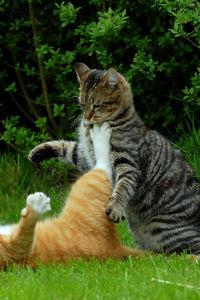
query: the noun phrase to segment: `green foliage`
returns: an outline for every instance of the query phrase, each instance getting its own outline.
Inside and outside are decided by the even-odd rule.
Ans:
[[[73,4],[69,2],[66,5],[63,1],[60,5],[57,3],[55,3],[58,8],[58,12],[60,20],[62,23],[62,27],[66,27],[68,24],[73,23],[74,23],[77,16],[78,11],[82,8],[79,8],[81,7],[75,8]]]
[[[197,110],[200,106],[200,68],[197,68],[197,72],[195,72],[193,77],[191,77],[191,86],[189,87],[186,86],[183,90],[184,96],[183,100],[184,99],[186,103],[192,104],[194,107],[196,104],[197,108]]]
[[[194,120],[194,116],[190,115],[189,114],[189,113],[186,108],[186,113],[188,114],[188,118],[187,125],[188,130],[186,131],[180,132],[182,133],[177,145],[179,147],[183,154],[185,158],[189,163],[200,179],[200,158],[199,160],[200,154],[200,128],[196,129],[195,127]]]
[[[15,116],[3,121],[2,123],[3,123],[5,130],[0,138],[20,153],[23,153],[28,154],[23,149],[33,148],[33,147],[42,142],[48,140],[49,137],[47,133],[45,133],[46,120],[45,118],[41,118],[39,119],[35,122],[37,126],[40,130],[40,133],[36,133],[29,128],[24,126],[20,126],[19,121],[19,116]]]
[[[22,0],[14,1],[0,1],[0,48],[1,68],[0,72],[1,100],[0,120],[1,124],[1,141],[26,155],[31,148],[39,142],[54,138],[76,138],[75,125],[80,113],[79,106],[72,97],[78,95],[78,85],[73,67],[75,61],[84,62],[91,67],[102,68],[115,67],[126,76],[132,85],[137,109],[147,125],[152,126],[167,134],[178,136],[186,126],[187,112],[194,114],[195,124],[199,125],[198,113],[200,106],[200,67],[199,62],[200,40],[200,3],[196,0],[153,0],[119,1],[91,0],[87,2],[80,1],[74,2],[54,1],[46,2],[42,0],[28,1]]]

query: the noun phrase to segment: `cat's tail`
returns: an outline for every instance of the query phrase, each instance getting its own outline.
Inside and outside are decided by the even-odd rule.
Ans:
[[[137,258],[141,258],[143,257],[152,255],[152,253],[148,251],[142,250],[141,249],[133,248],[126,246],[122,246],[121,253],[122,253],[122,257],[124,257],[124,258],[129,256]]]

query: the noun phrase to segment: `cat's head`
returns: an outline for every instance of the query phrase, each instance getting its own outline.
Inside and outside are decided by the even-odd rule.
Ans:
[[[83,63],[77,63],[74,65],[78,80],[80,84],[80,89],[79,102],[84,112],[83,118],[85,126],[97,123],[100,124],[106,121],[111,120],[115,118],[129,106],[132,105],[132,94],[131,89],[128,83],[123,76],[119,73],[113,68],[106,70],[91,69]]]

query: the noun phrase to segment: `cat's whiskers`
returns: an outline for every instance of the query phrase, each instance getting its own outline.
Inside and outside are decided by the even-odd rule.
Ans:
[[[74,119],[71,124],[72,127],[75,127],[78,123],[79,125],[82,119],[82,115],[77,116],[79,117],[74,117]],[[71,117],[71,119],[72,119],[72,118]]]

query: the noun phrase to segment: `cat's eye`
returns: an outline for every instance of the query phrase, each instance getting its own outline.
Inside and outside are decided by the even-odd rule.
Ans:
[[[96,104],[94,104],[93,107],[96,108],[100,108],[100,105]]]

